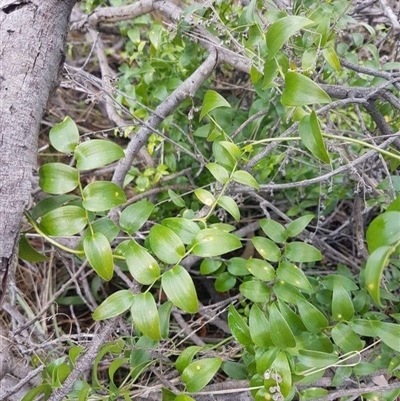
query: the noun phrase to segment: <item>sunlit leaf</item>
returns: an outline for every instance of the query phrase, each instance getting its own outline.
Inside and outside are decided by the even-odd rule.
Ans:
[[[221,255],[230,252],[239,248],[242,246],[240,239],[236,236],[227,232],[220,230],[212,228],[208,228],[200,231],[195,238],[193,242],[194,246],[192,250],[195,255],[203,257],[212,257]]]
[[[341,64],[336,52],[332,46],[327,46],[329,47],[324,48],[322,52],[323,56],[325,59],[334,70],[338,72],[341,70]]]
[[[163,291],[165,292],[169,300],[175,304],[179,308],[188,313],[196,313],[198,309],[198,302],[197,295],[192,278],[184,268],[180,266],[175,266],[162,275],[161,283]]]
[[[286,233],[287,233],[289,237],[295,237],[302,233],[307,226],[313,219],[315,216],[312,214],[306,214],[293,221],[289,224],[287,225],[286,229]]]
[[[31,215],[32,219],[36,220],[41,217],[47,213],[60,207],[70,202],[81,199],[75,195],[68,194],[66,195],[51,196],[43,199],[37,203],[31,211]]]
[[[83,207],[87,210],[97,212],[109,210],[126,202],[126,196],[123,190],[117,185],[111,182],[107,181],[97,181],[87,185],[84,189],[82,193],[83,199]]]
[[[112,318],[119,315],[123,313],[130,308],[133,302],[134,296],[131,291],[127,290],[121,290],[114,293],[105,299],[96,309],[93,314],[93,319],[98,321]]]
[[[251,338],[256,345],[262,348],[266,348],[267,349],[273,346],[274,344],[271,337],[271,327],[266,317],[264,312],[261,311],[257,304],[253,304],[250,310],[249,319],[249,326]]]
[[[132,319],[135,324],[144,335],[154,340],[158,340],[161,339],[160,324],[158,312],[157,307],[155,301],[153,297],[150,293],[146,292],[135,295],[133,301],[131,308],[131,313]]]
[[[352,319],[354,315],[354,306],[351,298],[349,294],[339,282],[335,282],[333,287],[332,308],[332,317],[336,320],[344,320],[348,321]]]
[[[78,144],[79,142],[79,132],[75,123],[71,118],[67,116],[61,123],[55,125],[50,131],[49,136],[50,142],[53,147],[60,152],[68,154],[72,153]]]
[[[102,167],[120,159],[125,156],[124,152],[120,146],[113,142],[99,139],[96,139],[84,142],[77,146],[74,153],[77,161],[76,167],[80,170],[88,170]]]
[[[236,203],[231,197],[223,195],[218,200],[218,205],[225,209],[236,221],[240,221],[240,212],[238,207]]]
[[[222,359],[218,358],[205,358],[203,359],[194,361],[184,369],[181,376],[183,381],[186,385],[187,391],[191,392],[195,392],[199,391],[206,386],[209,382],[214,376],[220,367],[222,363]]]
[[[312,287],[309,281],[301,269],[291,263],[286,261],[282,261],[279,265],[278,269],[276,271],[277,277],[284,281],[289,283],[298,288],[300,288],[306,291],[312,291]]]
[[[214,177],[216,180],[223,184],[225,184],[229,179],[229,174],[227,170],[222,166],[216,163],[207,163],[206,167]]]
[[[297,305],[301,319],[308,330],[312,333],[319,333],[328,326],[328,320],[320,310],[306,300],[302,298],[298,297],[296,301],[297,301]]]
[[[268,53],[269,59],[272,59],[281,48],[289,39],[293,35],[306,26],[314,23],[313,21],[303,17],[297,16],[289,16],[282,18],[275,22],[268,28],[266,36],[266,40],[269,52]]]
[[[233,173],[232,178],[233,180],[237,182],[254,188],[257,190],[259,189],[259,185],[257,181],[251,174],[246,171],[242,170],[238,170]]]
[[[146,200],[142,200],[131,205],[125,208],[121,213],[119,221],[121,229],[127,233],[132,234],[139,230],[147,220],[153,211],[154,209],[154,204]]]
[[[242,155],[242,151],[233,143],[228,141],[219,141],[219,145],[223,146],[230,154],[236,161],[239,161],[240,160]]]
[[[371,321],[371,324],[374,329],[377,336],[389,347],[393,349],[398,352],[400,352],[400,325],[398,324],[384,322],[378,321]]]
[[[156,225],[151,228],[149,235],[149,242],[152,250],[157,257],[161,260],[166,263],[173,264],[179,262],[185,253],[185,247],[183,243],[177,234],[167,227],[160,225]]]
[[[275,277],[275,270],[272,265],[265,261],[260,259],[251,258],[246,262],[246,267],[251,274],[255,277],[262,281],[272,281]]]
[[[285,77],[285,88],[282,93],[281,101],[284,106],[302,106],[314,104],[330,103],[331,99],[325,91],[324,91],[315,83],[309,78],[297,72],[288,72]]]
[[[79,174],[78,170],[65,164],[59,163],[49,163],[42,166],[39,170],[39,184],[43,191],[53,194],[64,194],[68,192],[72,191],[78,186],[79,182]]]
[[[311,245],[301,242],[295,242],[297,241],[287,244],[284,256],[288,258],[291,262],[311,262],[318,261],[322,259],[322,255],[318,249]]]
[[[86,227],[88,221],[85,210],[81,207],[69,205],[57,208],[45,214],[42,218],[40,223],[40,227],[46,234],[54,236],[67,236],[76,234]]]
[[[167,227],[173,231],[181,239],[184,244],[190,244],[199,232],[201,228],[193,221],[188,219],[177,217],[173,217],[162,220],[161,224]]]
[[[185,368],[191,363],[194,357],[198,352],[202,350],[202,347],[198,346],[189,346],[184,349],[183,350],[177,359],[175,363],[175,367],[179,373],[182,373]]]
[[[96,272],[103,280],[108,281],[113,277],[114,266],[112,252],[110,244],[104,234],[97,232],[92,235],[85,238],[83,243],[85,254],[90,264]]]
[[[299,356],[298,356],[300,363],[306,366],[318,368],[328,367],[328,366],[336,364],[338,361],[338,356],[334,354],[330,354],[323,352],[311,350],[299,350]]]
[[[286,240],[288,236],[284,227],[279,223],[273,220],[269,219],[263,219],[261,220],[260,221],[260,226],[264,233],[273,241],[279,243],[284,243]]]
[[[366,237],[367,241],[368,249],[370,253],[374,252],[379,247],[391,245],[395,243],[400,240],[400,211],[388,211],[381,214],[374,219],[369,226],[366,233]]]
[[[256,236],[251,239],[254,246],[258,253],[266,260],[274,262],[278,262],[281,258],[281,252],[279,247],[272,241],[266,238]]]
[[[215,198],[212,193],[202,188],[196,188],[194,192],[194,193],[199,200],[204,204],[207,206],[211,206],[216,202]]]
[[[359,337],[346,323],[340,323],[334,327],[331,332],[332,339],[337,346],[345,353],[353,351],[360,351],[363,347],[363,343]]]
[[[218,93],[212,90],[208,90],[205,95],[203,100],[203,104],[199,119],[202,120],[204,116],[208,114],[213,110],[217,108],[224,107],[231,107],[229,103]]]

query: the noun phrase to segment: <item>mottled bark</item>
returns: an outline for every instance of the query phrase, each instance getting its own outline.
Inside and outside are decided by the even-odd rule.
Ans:
[[[37,144],[37,136],[40,122],[50,95],[57,81],[64,58],[64,48],[67,35],[69,15],[76,0],[0,0],[0,175],[0,290],[4,296],[7,273],[15,257],[22,214],[29,200],[32,169],[36,164]]]

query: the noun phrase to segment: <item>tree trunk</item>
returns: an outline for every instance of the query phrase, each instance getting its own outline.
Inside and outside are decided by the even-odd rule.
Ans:
[[[69,15],[76,0],[0,0],[0,150],[0,300],[7,288],[7,276],[16,256],[21,218],[30,196],[32,168],[36,166],[37,146],[37,137],[40,123],[50,95],[55,86],[64,61],[64,48],[68,30]]]

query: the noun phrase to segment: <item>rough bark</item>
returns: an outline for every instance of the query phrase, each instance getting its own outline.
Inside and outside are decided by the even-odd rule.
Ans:
[[[7,275],[16,253],[22,214],[29,200],[32,169],[36,164],[37,138],[40,122],[50,95],[57,81],[64,58],[64,48],[67,35],[69,16],[76,0],[0,0],[0,160],[0,291],[4,293]]]

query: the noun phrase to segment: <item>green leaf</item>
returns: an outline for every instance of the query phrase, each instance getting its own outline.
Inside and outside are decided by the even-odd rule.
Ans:
[[[280,261],[281,257],[281,252],[278,246],[272,241],[266,238],[257,236],[252,238],[252,242],[255,248],[260,255],[265,259],[269,261],[276,262]]]
[[[372,253],[377,249],[383,246],[392,245],[400,240],[400,211],[390,211],[381,214],[374,219],[369,226],[366,233],[366,238],[369,252]]]
[[[132,240],[127,243],[125,253],[126,257],[126,261],[129,271],[136,281],[144,285],[149,285],[155,282],[159,278],[160,274],[160,269],[158,264],[154,258],[150,254],[147,250],[138,244],[133,240]]]
[[[285,399],[291,394],[292,390],[292,373],[287,354],[283,351],[280,351],[271,366],[271,372],[275,372],[281,377],[281,381],[279,384],[272,376],[269,382],[271,386],[269,384],[265,386],[266,388],[274,386],[279,386],[280,391],[282,395]],[[266,380],[265,385],[267,381]]]
[[[202,347],[198,346],[188,346],[188,347],[184,349],[177,359],[175,363],[175,367],[179,373],[182,373],[185,368],[191,363],[194,357],[198,352],[202,350]]]
[[[127,201],[126,196],[123,190],[117,185],[111,182],[105,181],[98,181],[89,184],[85,187],[82,193],[83,199],[83,206],[86,210],[96,212],[106,211],[123,204]]]
[[[214,177],[216,180],[223,184],[227,183],[229,180],[229,174],[228,172],[225,168],[220,165],[216,163],[208,163],[207,165],[206,163],[206,167]]]
[[[262,281],[272,281],[275,277],[275,270],[272,265],[271,265],[267,262],[263,260],[259,259],[250,258],[246,263],[246,267],[251,274],[255,277]]]
[[[257,280],[249,280],[251,281],[246,281],[241,284],[239,288],[240,293],[244,296],[250,300],[254,302],[264,302],[268,301],[271,294],[270,288],[265,284]]]
[[[299,357],[299,362],[308,367],[321,368],[327,367],[336,364],[338,361],[338,356],[334,354],[330,354],[323,352],[311,350],[299,350],[298,359]]]
[[[233,288],[235,286],[236,282],[236,277],[232,275],[228,272],[224,272],[219,275],[218,276],[214,283],[214,286],[217,292],[226,292]]]
[[[254,188],[259,191],[259,185],[255,178],[249,173],[246,171],[242,170],[238,170],[233,173],[232,178],[234,181]]]
[[[214,196],[208,191],[202,188],[196,188],[194,192],[197,198],[204,204],[208,206],[212,206],[216,201]]]
[[[231,303],[228,309],[228,323],[233,336],[240,344],[247,346],[253,343],[250,333],[249,327],[244,320],[244,318],[240,315]]]
[[[311,153],[314,156],[325,163],[330,164],[330,158],[325,146],[321,132],[319,122],[315,111],[311,111],[311,115],[307,115],[303,117],[299,124],[298,128],[302,143]]]
[[[172,302],[179,308],[188,313],[196,313],[198,309],[198,302],[197,295],[192,278],[184,268],[180,266],[174,266],[173,268],[162,275],[161,282],[162,287],[168,298]]]
[[[120,231],[118,226],[110,219],[108,217],[104,217],[95,221],[95,222],[91,224],[91,229],[88,227],[85,231],[82,237],[83,240],[87,235],[92,235],[92,232],[99,232],[105,235],[105,236],[110,243],[117,237]]]
[[[160,321],[160,330],[162,338],[166,339],[169,335],[170,321],[170,317],[173,306],[173,302],[168,301],[164,303],[158,308],[159,319]]]
[[[186,385],[187,391],[192,392],[198,392],[207,385],[214,376],[220,367],[222,363],[222,359],[218,358],[206,358],[194,361],[190,365],[186,367],[182,373],[182,380]]]
[[[284,243],[287,239],[288,236],[285,229],[282,225],[275,221],[270,219],[263,219],[261,220],[260,221],[260,226],[264,233],[273,241],[277,243]]]
[[[173,264],[178,263],[185,254],[185,247],[179,236],[170,229],[162,225],[156,225],[151,228],[149,235],[149,242],[152,250],[157,257],[161,260],[166,263]]]
[[[31,215],[32,219],[36,220],[40,217],[53,210],[62,206],[71,201],[75,201],[81,199],[75,195],[60,195],[58,196],[52,196],[44,199],[37,203],[31,211]]]
[[[236,203],[231,197],[223,195],[218,200],[218,205],[225,209],[236,221],[240,221],[240,212],[238,207]]]
[[[322,52],[323,56],[330,66],[337,72],[341,71],[341,66],[340,61],[336,53],[336,52],[332,46],[327,46],[329,47],[324,48]]]
[[[134,300],[134,296],[131,291],[127,290],[121,290],[114,293],[105,299],[96,309],[93,314],[93,319],[97,321],[101,320],[105,320],[119,315],[123,313],[130,308]]]
[[[72,153],[78,144],[79,142],[79,132],[75,123],[71,118],[67,116],[61,123],[55,125],[50,131],[49,136],[50,142],[53,147],[60,152],[68,154]]]
[[[18,253],[19,251],[18,257],[24,260],[31,262],[43,262],[48,260],[49,258],[47,256],[40,253],[34,248],[32,247],[27,239],[25,234],[23,234],[20,239],[19,244]]]
[[[309,388],[300,392],[300,400],[303,401],[312,400],[316,398],[324,399],[328,394],[328,390],[322,388],[318,388],[317,387],[313,388]]]
[[[284,256],[293,262],[310,262],[319,261],[322,259],[322,255],[318,249],[311,245],[301,242],[292,242],[286,245],[286,249],[284,253]]]
[[[286,228],[286,233],[287,233],[289,237],[295,237],[302,233],[307,226],[313,219],[315,216],[312,214],[308,214],[303,216],[302,216],[288,224]]]
[[[372,324],[373,320],[361,319],[355,319],[350,323],[350,327],[358,334],[362,336],[371,337],[376,337],[377,335],[375,329]]]
[[[80,170],[88,170],[102,167],[120,159],[125,156],[124,152],[120,146],[113,142],[99,139],[87,141],[77,146],[74,153],[77,161],[77,168]]]
[[[162,220],[161,224],[167,227],[177,234],[184,244],[191,244],[195,237],[201,230],[199,226],[193,221],[185,218],[173,217]]]
[[[274,302],[269,309],[269,322],[272,329],[270,334],[273,342],[277,347],[281,349],[294,348],[296,345],[296,341],[290,327],[278,309]]]
[[[381,279],[383,272],[384,268],[388,265],[390,256],[394,251],[393,247],[387,246],[383,246],[374,250],[367,260],[365,268],[365,285],[369,293],[376,304],[382,306],[380,295],[380,287]]]
[[[249,317],[249,326],[251,338],[253,340],[254,344],[262,348],[266,348],[267,349],[273,346],[274,344],[271,337],[271,327],[265,315],[258,306],[257,304],[253,304],[250,310]]]
[[[304,324],[308,330],[312,333],[319,333],[328,326],[328,321],[326,317],[322,313],[322,312],[313,305],[304,299],[298,296],[297,300],[297,305],[301,319]]]
[[[207,275],[211,274],[215,272],[221,267],[222,263],[222,261],[213,259],[211,258],[204,258],[200,265],[200,273],[203,275]]]
[[[372,326],[375,331],[376,336],[377,336],[389,347],[393,349],[398,352],[400,352],[400,325],[396,324],[378,321],[371,321]]]
[[[339,323],[339,324],[332,328],[331,335],[332,339],[337,346],[345,353],[353,351],[361,351],[363,347],[363,343],[358,336],[347,324],[343,323]]]
[[[90,264],[96,272],[103,280],[108,281],[112,279],[114,267],[112,252],[110,244],[104,234],[97,232],[92,235],[85,238],[83,243],[85,254]]]
[[[77,169],[61,163],[49,163],[42,166],[39,170],[39,184],[43,191],[53,194],[64,194],[68,192],[72,191],[78,186],[79,182],[79,173]]]
[[[287,322],[292,330],[292,331],[297,339],[297,335],[307,330],[306,329],[306,328],[298,315],[284,302],[280,299],[278,299],[278,301],[279,309],[286,322]]]
[[[151,339],[156,340],[161,340],[160,324],[158,312],[157,307],[155,301],[153,297],[150,293],[146,292],[135,295],[133,301],[131,308],[131,313],[132,319],[135,324],[143,334]]]
[[[324,103],[330,103],[331,100],[327,93],[324,91],[315,83],[309,78],[296,72],[288,72],[285,77],[285,88],[282,93],[281,102],[284,106],[300,106]]]
[[[273,291],[275,296],[280,300],[286,302],[290,304],[296,304],[297,300],[298,297],[302,297],[302,295],[298,289],[292,285],[281,279],[277,281],[273,287]]]
[[[218,143],[226,149],[235,160],[237,162],[241,159],[242,155],[242,151],[233,143],[228,141],[219,141]]]
[[[185,203],[181,197],[172,190],[170,188],[168,191],[168,194],[171,200],[176,206],[181,207],[185,207]]]
[[[212,90],[208,90],[205,95],[203,100],[203,104],[199,120],[202,120],[204,116],[208,114],[213,110],[217,108],[224,107],[231,107],[229,103],[218,93]]]
[[[238,276],[245,276],[250,274],[246,267],[247,260],[243,258],[239,257],[235,257],[230,259],[227,263],[227,268],[229,272],[233,275]]]
[[[125,208],[121,213],[119,221],[121,229],[130,235],[138,231],[148,219],[153,211],[155,206],[150,202],[146,200],[142,200]]]
[[[343,320],[348,321],[352,319],[354,315],[354,308],[352,300],[349,294],[339,282],[335,282],[334,284],[332,302],[332,315],[333,319],[338,320]]]
[[[298,288],[302,289],[306,291],[311,292],[313,288],[312,287],[309,281],[301,269],[291,263],[286,261],[281,261],[276,272],[277,277],[289,283]]]
[[[217,229],[211,228],[200,230],[193,242],[194,245],[192,250],[195,255],[202,257],[212,257],[221,255],[232,251],[241,248],[242,246],[240,239],[236,236],[227,232]]]
[[[68,236],[76,234],[86,227],[87,222],[87,218],[85,210],[79,206],[64,206],[53,210],[45,214],[42,218],[40,223],[40,227],[46,234],[54,236]]]
[[[245,380],[248,378],[248,374],[246,366],[242,363],[235,362],[229,361],[224,361],[221,366],[221,368],[226,375],[231,379],[236,380]]]
[[[268,58],[272,59],[281,48],[289,39],[289,38],[295,34],[301,29],[309,25],[314,23],[313,21],[303,17],[297,16],[289,16],[282,18],[272,24],[268,29],[266,36],[266,42],[269,50],[268,54]]]

